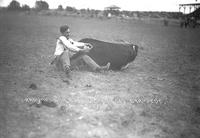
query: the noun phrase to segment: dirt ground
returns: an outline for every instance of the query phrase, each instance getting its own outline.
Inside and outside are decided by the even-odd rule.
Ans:
[[[165,26],[160,22],[146,22],[141,20],[133,21],[113,19],[107,20],[78,18],[74,17],[39,16],[33,15],[0,13],[0,123],[0,137],[3,138],[200,138],[200,55],[200,32],[199,28],[195,29],[190,28],[186,29],[181,29],[178,25],[169,23],[169,26]],[[72,37],[75,41],[84,38],[95,38],[101,40],[112,42],[131,42],[139,45],[139,52],[135,61],[130,65],[128,69],[121,71],[112,71],[101,73],[96,73],[88,71],[76,70],[72,71],[72,78],[69,82],[62,79],[63,74],[57,71],[54,66],[50,66],[49,63],[54,52],[56,39],[59,35],[59,26],[63,24],[67,24],[71,27]],[[52,102],[48,104],[33,104],[41,99]]]

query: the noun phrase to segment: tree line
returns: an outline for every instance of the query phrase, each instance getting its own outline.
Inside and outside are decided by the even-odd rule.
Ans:
[[[7,7],[8,10],[11,11],[28,11],[32,9],[26,4],[25,4],[21,6],[19,2],[16,0],[12,0]],[[35,7],[33,9],[40,11],[41,10],[47,10],[49,9],[49,5],[46,1],[40,0],[35,2]],[[56,8],[59,10],[75,11],[77,11],[76,8],[68,6],[66,6],[65,10],[62,5],[60,5]]]
[[[103,12],[103,16],[108,16],[108,14],[111,14],[115,16],[124,16],[133,17],[137,16],[139,18],[147,17],[158,18],[162,17],[166,18],[174,18],[178,19],[181,15],[182,17],[182,13],[178,12],[146,12],[132,11],[128,11],[110,10],[104,10]],[[19,2],[16,0],[12,0],[6,8],[7,10],[12,11],[27,11],[34,10],[38,11],[45,10],[49,10],[49,5],[46,1],[42,0],[37,0],[35,3],[35,4],[34,8],[31,8],[27,5],[26,4],[21,6]],[[75,13],[80,14],[87,14],[96,15],[101,12],[100,10],[90,9],[83,9],[77,10],[75,7],[67,6],[65,8],[60,4],[57,8],[58,11],[66,11]]]

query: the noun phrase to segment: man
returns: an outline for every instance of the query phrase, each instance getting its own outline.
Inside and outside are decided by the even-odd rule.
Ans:
[[[70,35],[70,30],[68,26],[66,25],[64,25],[60,27],[60,30],[61,36],[57,39],[55,52],[54,55],[55,55],[55,59],[52,63],[55,61],[58,68],[62,68],[67,75],[70,73],[70,66],[71,66],[70,62],[76,61],[76,60],[81,58],[93,71],[97,71],[108,70],[110,66],[110,65],[109,61],[106,66],[99,66],[92,58],[85,54],[83,54],[88,52],[92,49],[92,45],[88,43],[78,42],[73,40],[69,37]]]

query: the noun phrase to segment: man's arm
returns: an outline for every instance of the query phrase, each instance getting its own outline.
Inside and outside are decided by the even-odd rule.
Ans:
[[[92,45],[90,44],[79,42],[73,41],[72,39],[68,40],[64,37],[60,37],[60,39],[59,39],[63,44],[65,47],[66,48],[72,51],[77,52],[86,52],[86,53],[90,51],[92,49]],[[91,46],[88,46],[89,45]]]
[[[71,39],[69,40],[72,41],[74,44],[75,45],[79,48],[83,49],[86,48],[92,49],[94,47],[89,43],[87,43],[75,41]]]
[[[72,40],[72,39],[69,40],[77,47],[84,48],[85,44],[85,43]]]
[[[70,43],[69,39],[68,41],[64,36],[61,36],[59,39],[59,40],[64,46],[66,48],[72,51],[77,52],[81,50],[81,49],[74,45],[75,44]]]

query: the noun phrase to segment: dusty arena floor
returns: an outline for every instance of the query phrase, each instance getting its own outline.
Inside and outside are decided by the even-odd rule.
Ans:
[[[181,29],[178,25],[169,23],[168,27],[159,22],[154,22],[139,20],[136,21],[112,19],[108,20],[78,18],[76,17],[27,15],[23,14],[11,14],[1,13],[0,16],[0,118],[0,137],[3,138],[200,138],[200,43],[200,29]],[[59,35],[59,26],[63,24],[67,24],[71,27],[72,37],[75,41],[84,38],[95,38],[101,40],[112,42],[131,42],[139,45],[139,52],[137,58],[126,70],[114,72],[112,71],[101,73],[97,73],[80,70],[76,70],[72,72],[72,80],[68,81],[63,81],[62,74],[49,64],[55,48],[56,39]],[[42,99],[43,103],[38,102]]]

